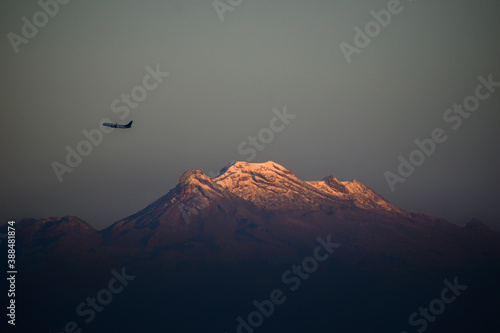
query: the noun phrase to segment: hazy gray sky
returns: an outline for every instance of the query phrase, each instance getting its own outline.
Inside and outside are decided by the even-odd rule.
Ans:
[[[297,116],[256,155],[254,162],[274,161],[295,172],[300,179],[315,180],[333,173],[341,180],[358,179],[401,208],[442,217],[460,225],[475,217],[500,230],[500,208],[497,188],[500,183],[499,135],[500,87],[481,102],[478,109],[455,130],[442,118],[446,110],[475,92],[479,75],[500,83],[500,47],[498,42],[500,3],[492,0],[458,1],[403,0],[387,26],[373,31],[371,41],[347,62],[339,44],[345,42],[354,46],[355,28],[365,29],[365,24],[375,19],[369,12],[387,9],[391,1],[278,0],[244,0],[219,16],[211,0],[146,1],[110,0],[105,2],[75,0],[60,6],[57,13],[45,21],[38,1],[3,0],[0,5],[1,69],[1,211],[0,221],[30,217],[77,215],[100,229],[139,210],[173,188],[184,171],[197,168],[207,173],[221,169],[229,160],[245,160],[251,155],[238,153],[238,145],[268,126],[277,109]],[[66,145],[75,149],[85,137],[81,130],[95,130],[103,118],[122,123],[134,120],[134,128],[104,134],[102,143],[59,181],[51,165],[55,161],[65,165]],[[416,147],[414,139],[427,139],[438,126],[448,137],[404,183],[397,183],[393,193],[383,175],[387,171],[397,173],[399,154],[407,158]],[[111,109],[126,106],[120,95],[140,92],[148,68],[170,73],[168,77],[146,80],[150,87],[157,83],[128,115]],[[41,25],[35,36],[23,40],[23,16],[32,23],[34,19]],[[226,7],[239,1],[220,0]],[[35,33],[24,27],[24,34]]]

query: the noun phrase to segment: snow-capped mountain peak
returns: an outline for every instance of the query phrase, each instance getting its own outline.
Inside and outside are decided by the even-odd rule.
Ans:
[[[227,174],[235,175],[236,174],[242,174],[251,172],[263,174],[270,174],[278,172],[283,172],[292,173],[282,166],[272,161],[270,161],[263,163],[251,163],[244,161],[231,161],[221,170],[219,176],[216,178],[223,177],[227,177]]]
[[[356,181],[340,182],[332,175],[320,181],[304,181],[297,178],[293,172],[274,162],[270,161],[263,163],[232,162],[222,169],[220,175],[212,181],[216,184],[243,199],[250,201],[257,206],[264,209],[316,209],[336,205],[353,205],[365,209],[387,210],[400,213],[405,213],[385,200],[379,195],[362,184]]]

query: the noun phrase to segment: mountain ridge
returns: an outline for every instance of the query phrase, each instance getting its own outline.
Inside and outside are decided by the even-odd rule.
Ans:
[[[340,332],[394,332],[408,326],[408,318],[418,307],[438,296],[444,279],[459,277],[459,281],[470,286],[459,301],[468,299],[461,321],[440,319],[433,323],[434,331],[473,332],[478,323],[497,327],[494,295],[499,293],[500,234],[489,229],[478,220],[473,220],[463,228],[433,216],[401,210],[358,181],[340,181],[331,175],[319,181],[301,181],[291,171],[273,162],[260,163],[234,162],[223,168],[217,177],[211,178],[199,170],[190,170],[181,175],[178,184],[167,193],[142,209],[100,231],[95,230],[90,224],[74,216],[42,219],[24,219],[16,223],[16,261],[24,273],[19,275],[20,305],[24,312],[23,318],[34,318],[30,323],[43,323],[47,331],[53,331],[75,316],[74,307],[91,295],[102,295],[112,269],[136,276],[124,293],[116,296],[120,300],[107,307],[104,315],[91,324],[93,332],[109,332],[111,321],[122,332],[154,331],[166,324],[180,328],[175,332],[224,331],[224,327],[236,328],[238,315],[247,320],[254,309],[252,300],[263,301],[270,291],[283,286],[285,276],[304,284],[303,290],[286,294],[290,299],[265,326],[261,332],[310,332],[310,325],[326,330],[334,327]],[[341,245],[326,262],[313,261],[318,238]],[[125,319],[141,317],[140,328],[131,326]],[[308,275],[283,275],[301,269]]]
[[[139,216],[154,207],[161,207],[166,208],[172,205],[185,205],[196,198],[197,203],[193,206],[197,216],[202,209],[208,205],[206,201],[218,196],[227,197],[232,195],[245,200],[263,210],[284,209],[296,209],[307,210],[324,209],[329,206],[325,202],[338,205],[352,205],[361,209],[369,209],[399,214],[404,217],[408,218],[439,219],[423,213],[411,213],[403,210],[393,205],[379,194],[355,179],[348,181],[340,181],[332,174],[320,180],[304,181],[297,178],[293,172],[272,161],[261,163],[253,163],[232,161],[225,166],[216,177],[211,178],[200,170],[188,170],[182,174],[177,185],[164,195],[142,209],[131,215],[112,224],[106,228],[98,230],[76,216],[52,217],[38,219],[30,218],[22,218],[23,223],[27,221],[43,223],[60,221],[70,221],[79,220],[85,222],[83,229],[101,232],[111,228],[119,222]],[[477,219],[473,219],[463,228],[497,233]],[[276,198],[290,193],[285,190],[291,188],[295,190],[290,199]],[[305,192],[316,200],[311,200],[305,195],[297,195],[298,190]],[[266,196],[275,195],[276,202],[271,202]],[[279,182],[281,186],[272,186]],[[322,205],[317,201],[324,201]]]
[[[142,209],[100,231],[96,230],[86,222],[76,217],[51,218],[38,220],[30,219],[18,224],[26,231],[19,241],[28,248],[35,248],[34,243],[70,251],[73,245],[79,252],[93,251],[97,248],[105,252],[112,249],[121,253],[129,252],[133,247],[135,253],[170,252],[161,250],[177,246],[208,246],[225,255],[235,258],[248,252],[250,248],[264,246],[270,250],[282,247],[291,250],[293,242],[304,244],[323,232],[337,232],[347,239],[355,235],[360,239],[369,239],[365,229],[391,243],[405,238],[413,232],[418,240],[428,242],[428,247],[437,251],[443,251],[438,239],[454,234],[472,244],[478,239],[488,239],[488,249],[494,249],[493,243],[500,235],[476,220],[461,228],[441,219],[424,214],[407,212],[391,204],[377,193],[356,180],[340,182],[333,174],[318,181],[304,181],[297,178],[293,172],[274,162],[269,161],[264,163],[232,162],[225,166],[216,178],[211,178],[199,170],[189,170],[182,174],[177,185],[167,193]],[[408,244],[397,245],[405,247],[417,246],[417,241],[408,239]],[[241,245],[250,240],[249,246]]]

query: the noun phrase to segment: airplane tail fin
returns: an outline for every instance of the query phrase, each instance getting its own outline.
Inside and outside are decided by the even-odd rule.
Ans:
[[[133,122],[134,121],[130,121],[127,125],[124,125],[128,128],[130,128]]]

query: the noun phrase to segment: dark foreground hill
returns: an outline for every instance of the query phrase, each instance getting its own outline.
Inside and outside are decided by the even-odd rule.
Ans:
[[[321,181],[301,181],[290,171],[273,162],[258,164],[238,162],[227,165],[214,180],[199,171],[188,171],[181,177],[178,185],[164,196],[137,213],[113,224],[105,230],[96,231],[86,222],[74,217],[23,220],[17,223],[18,261],[18,290],[17,326],[27,331],[68,332],[212,332],[498,332],[500,326],[498,297],[500,293],[500,234],[492,231],[476,220],[461,228],[443,220],[422,214],[408,213],[392,205],[376,193],[357,181],[340,182],[333,175]]]

